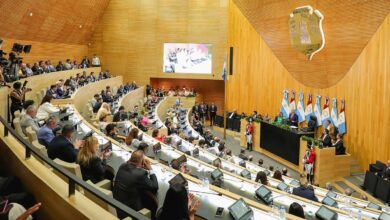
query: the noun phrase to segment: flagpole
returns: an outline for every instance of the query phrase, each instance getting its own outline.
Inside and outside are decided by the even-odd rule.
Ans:
[[[226,101],[227,97],[226,93],[227,89],[227,75],[225,75],[224,84],[224,109],[223,107],[224,111],[224,128],[223,137],[226,141],[226,120],[227,122],[226,115],[227,117],[226,112]]]

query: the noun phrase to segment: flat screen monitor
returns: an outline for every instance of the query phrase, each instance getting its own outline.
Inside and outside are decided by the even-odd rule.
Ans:
[[[299,187],[300,185],[299,181],[295,180],[294,178],[290,183],[290,185],[291,185],[295,187]]]
[[[328,191],[326,195],[328,197],[332,198],[336,198],[337,194],[336,193],[332,191]]]
[[[179,173],[180,174],[178,174],[170,180],[169,179],[169,183],[170,185],[177,184],[186,185],[184,186],[188,185],[188,181],[185,179],[183,175]]]
[[[289,187],[286,183],[282,182],[277,185],[277,189],[284,191],[288,191]]]
[[[247,220],[251,219],[253,215],[253,211],[252,210],[246,203],[243,199],[241,199],[237,201],[230,206],[228,208],[229,211],[234,220]]]
[[[251,179],[251,173],[247,170],[245,169],[241,171],[240,175],[245,178],[250,179]]]
[[[315,214],[318,219],[323,220],[336,220],[338,215],[337,214],[337,213],[328,208],[324,206],[321,206]]]
[[[381,207],[378,205],[374,203],[370,202],[367,206],[369,208],[380,210],[381,210]]]
[[[212,74],[212,44],[198,43],[164,43],[163,58],[163,73],[171,73],[194,74]]]
[[[337,207],[337,202],[332,198],[326,196],[322,201],[322,204],[329,205],[327,206]]]
[[[223,176],[223,174],[221,170],[217,169],[215,169],[215,170],[211,172],[211,178],[214,180],[221,179]]]
[[[264,186],[260,186],[255,192],[256,193],[256,197],[260,199],[266,203],[266,204],[270,204],[272,201],[272,197],[271,199],[272,193],[269,189]]]
[[[378,220],[390,220],[390,214],[385,212],[382,212],[379,217]]]

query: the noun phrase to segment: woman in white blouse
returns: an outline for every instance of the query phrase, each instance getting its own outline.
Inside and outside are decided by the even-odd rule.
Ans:
[[[51,96],[46,95],[42,100],[41,104],[39,107],[37,111],[37,115],[36,117],[40,120],[44,120],[48,118],[51,114],[59,112],[60,109],[56,107],[51,104],[51,101],[53,97]]]

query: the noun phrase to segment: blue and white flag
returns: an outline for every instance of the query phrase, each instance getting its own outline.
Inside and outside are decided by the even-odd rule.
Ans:
[[[325,123],[329,120],[330,120],[329,102],[329,97],[326,97],[325,100],[324,106],[322,112],[321,118],[322,120],[322,124],[324,127],[325,130],[327,128],[325,127],[327,123]]]
[[[305,114],[303,102],[303,94],[301,91],[299,94],[299,99],[296,112],[298,116],[298,120],[300,123],[304,121],[305,121]]]
[[[306,121],[310,122],[308,121],[310,121],[310,116],[314,114],[313,112],[312,101],[312,94],[310,93],[309,92],[307,104],[305,110],[305,115]]]
[[[282,112],[284,118],[288,118],[290,113],[290,109],[288,101],[288,92],[289,91],[285,90],[282,92],[284,93],[282,103],[280,112]]]
[[[332,104],[331,119],[332,124],[337,128],[338,128],[338,119],[337,104],[337,99],[335,98],[332,99]]]
[[[314,113],[317,119],[317,126],[321,126],[322,124],[321,115],[322,117],[321,112],[321,108],[320,101],[321,97],[322,96],[318,95],[316,96],[316,100],[314,108]]]
[[[341,100],[341,107],[339,116],[338,121],[338,130],[340,134],[342,134],[346,133],[346,128],[345,113],[344,115],[345,111],[345,100]]]
[[[226,71],[227,59],[227,55],[225,55],[223,66],[222,72],[221,76],[223,81],[224,80],[225,81],[227,77],[226,74],[227,69]]]

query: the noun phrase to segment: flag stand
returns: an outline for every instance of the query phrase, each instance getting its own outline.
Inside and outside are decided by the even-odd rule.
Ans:
[[[224,111],[224,128],[223,137],[226,141],[226,115],[227,117],[226,112],[226,100],[227,96],[226,98],[227,94],[226,96],[227,86],[227,81],[225,77],[224,81],[224,109],[223,107]],[[228,76],[224,76],[226,77]]]

